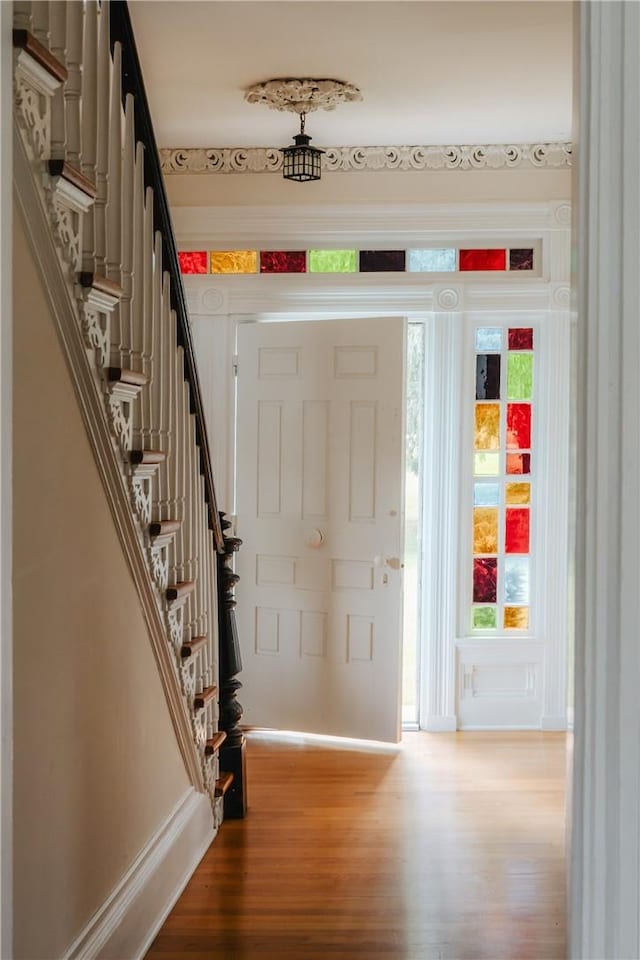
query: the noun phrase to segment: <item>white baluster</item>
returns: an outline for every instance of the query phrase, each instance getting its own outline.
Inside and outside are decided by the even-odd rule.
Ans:
[[[129,367],[129,347],[131,343],[131,318],[133,287],[133,240],[135,211],[134,206],[135,160],[134,111],[133,97],[128,94],[125,105],[124,144],[122,155],[122,183],[120,221],[121,231],[120,235],[121,253],[121,284],[123,293],[117,320],[117,331],[114,326],[113,352],[115,366]]]
[[[36,39],[46,48],[50,49],[50,13],[48,0],[35,0],[32,4],[32,32]]]
[[[55,0],[50,5],[50,46],[52,55],[65,67],[66,64],[67,3],[62,0]],[[52,100],[51,111],[51,157],[55,159],[63,159],[65,155],[66,131],[64,89],[62,84],[55,92]]]
[[[94,207],[95,237],[95,270],[100,275],[106,275],[107,243],[106,208],[108,197],[109,156],[111,127],[110,118],[110,98],[111,70],[117,68],[119,76],[120,66],[113,68],[110,53],[109,8],[108,2],[103,2],[98,12],[97,94],[97,133],[95,182],[96,186],[96,198]],[[117,152],[113,170],[119,173],[121,165],[120,151]],[[117,117],[119,121],[118,128],[121,132],[122,122],[122,110],[120,102]],[[121,136],[117,145],[121,148]]]
[[[81,123],[81,173],[95,186],[96,181],[97,139],[97,124],[98,118],[97,99],[98,77],[98,12],[96,3],[91,1],[86,4],[83,29],[82,62]],[[82,270],[95,275],[95,222],[93,204],[85,216],[83,228],[83,247]]]
[[[33,34],[33,17],[32,13],[33,3],[28,0],[14,0],[13,9],[13,23],[14,29],[21,30],[26,30]]]
[[[85,3],[74,2],[67,4],[67,37],[66,44],[68,77],[64,91],[66,118],[66,160],[76,168],[80,168],[81,148],[81,106],[82,82],[83,29],[85,10]]]
[[[107,238],[106,243],[106,263],[107,277],[122,286],[123,231],[124,171],[130,158],[133,167],[133,98],[128,96],[124,125],[121,92],[121,43],[115,43],[111,73],[111,94],[109,107],[108,154],[108,185],[106,219]],[[123,125],[127,131],[125,140],[130,145],[123,148]]]
[[[141,365],[144,303],[144,247],[145,213],[144,162],[144,146],[137,141],[134,172],[133,225],[132,254],[133,252],[132,271],[131,322],[128,339],[123,342],[125,366],[141,371]]]

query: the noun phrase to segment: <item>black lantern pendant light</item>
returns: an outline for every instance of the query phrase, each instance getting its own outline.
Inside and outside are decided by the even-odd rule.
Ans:
[[[282,149],[283,157],[283,175],[284,179],[303,182],[321,179],[321,158],[324,151],[310,145],[311,137],[305,134],[305,113],[300,113],[300,133],[294,136],[294,144]]]

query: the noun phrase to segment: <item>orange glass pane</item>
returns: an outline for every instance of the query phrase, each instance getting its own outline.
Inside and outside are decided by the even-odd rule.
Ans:
[[[234,251],[211,251],[210,256],[210,265],[211,273],[218,274],[249,274],[257,272],[257,251],[243,250],[238,250]]]
[[[504,609],[504,627],[508,629],[528,629],[529,623],[529,607],[512,607],[506,606]]]
[[[484,404],[478,403],[475,407],[475,450],[495,450],[499,449],[500,419],[500,404]]]
[[[526,482],[511,482],[506,484],[506,503],[510,505],[525,504],[530,504],[530,483]]]
[[[473,551],[475,555],[482,554],[496,554],[498,547],[498,508],[489,508],[481,507],[474,509],[473,515],[474,528]]]

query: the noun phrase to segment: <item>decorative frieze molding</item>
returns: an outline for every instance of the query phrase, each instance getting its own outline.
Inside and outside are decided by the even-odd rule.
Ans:
[[[524,167],[543,169],[569,168],[572,163],[572,144],[568,142],[553,143],[422,146],[362,146],[326,147],[322,162],[324,172],[346,172],[505,169]],[[209,148],[172,148],[160,150],[162,169],[165,174],[262,173],[278,172],[282,165],[282,151],[274,147],[213,147]]]

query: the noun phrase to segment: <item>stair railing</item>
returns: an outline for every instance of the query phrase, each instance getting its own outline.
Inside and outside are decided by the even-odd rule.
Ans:
[[[55,240],[60,263],[71,291],[89,365],[103,399],[112,447],[126,489],[174,665],[201,770],[201,781],[214,800],[221,791],[217,756],[225,734],[218,731],[216,552],[224,552],[196,361],[158,153],[126,2],[18,0],[14,3],[15,99],[18,131],[36,177]]]

